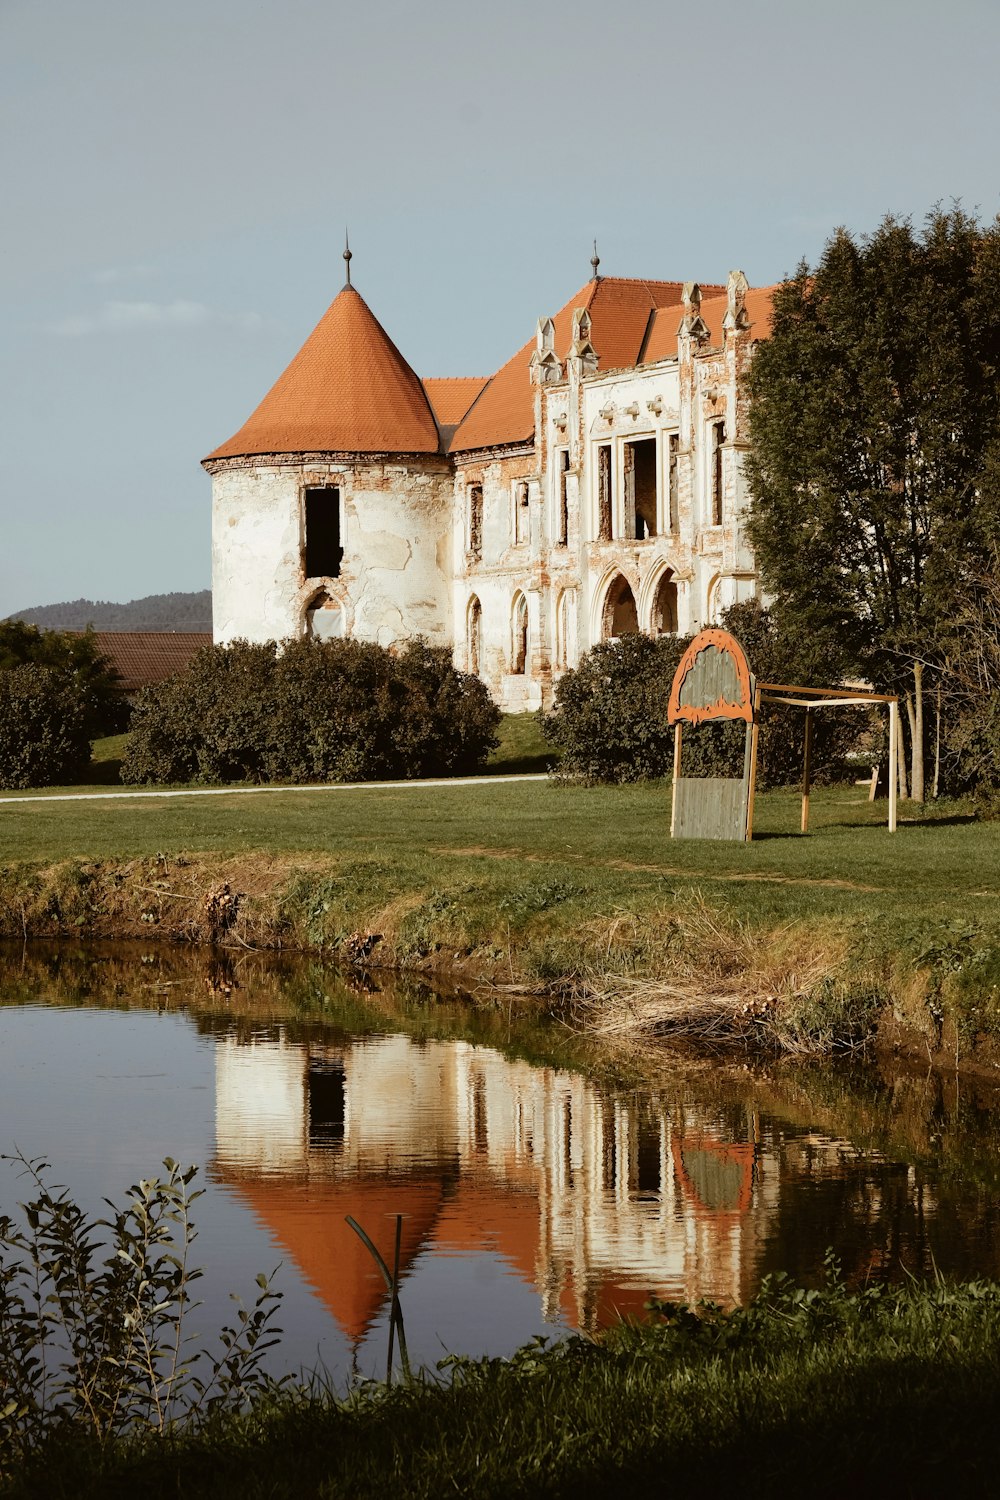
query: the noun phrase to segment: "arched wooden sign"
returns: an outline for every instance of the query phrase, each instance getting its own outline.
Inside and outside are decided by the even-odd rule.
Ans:
[[[743,649],[730,633],[711,627],[695,636],[682,657],[674,677],[668,707],[668,722],[674,726],[674,773],[672,794],[671,835],[677,837],[744,840],[748,837],[752,761],[751,746],[756,734],[754,723],[756,687]],[[743,775],[738,777],[684,777],[681,773],[683,723],[693,726],[716,720],[741,721],[746,724]]]
[[[749,725],[753,723],[753,692],[749,667],[744,652],[733,636],[720,629],[711,628],[702,631],[694,638],[683,655],[674,677],[668,708],[668,722],[674,724],[681,720],[695,725],[714,719],[743,720]]]

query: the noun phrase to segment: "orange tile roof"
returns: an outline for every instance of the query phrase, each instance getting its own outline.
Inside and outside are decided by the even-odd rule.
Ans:
[[[208,456],[213,459],[260,454],[323,451],[405,453],[437,453],[441,442],[425,389],[353,286],[343,288],[291,363],[238,433]]]
[[[554,317],[556,354],[564,358],[570,346],[573,310],[585,306],[592,319],[591,340],[597,352],[599,370],[612,370],[637,364],[650,320],[660,307],[680,308],[682,283],[611,277],[603,277],[585,284]],[[453,452],[527,441],[534,435],[533,398],[528,365],[535,342],[532,338],[494,376],[459,427],[449,447]]]
[[[212,644],[212,635],[208,633],[184,632],[138,632],[96,631],[93,636],[98,649],[117,672],[125,692],[133,692],[144,686],[161,681],[186,667],[195,652]]]
[[[657,310],[652,319],[641,358],[643,365],[665,359],[677,358],[677,333],[682,314],[675,308]],[[754,339],[765,339],[770,334],[772,297],[775,287],[749,290],[745,303]],[[709,347],[721,347],[723,342],[723,321],[727,307],[727,296],[707,297],[701,304],[701,316],[709,329]]]
[[[460,423],[488,381],[489,377],[440,377],[436,378],[425,378],[422,383],[437,421],[440,427],[454,427]]]

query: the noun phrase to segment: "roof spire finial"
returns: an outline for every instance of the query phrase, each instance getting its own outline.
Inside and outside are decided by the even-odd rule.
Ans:
[[[345,249],[343,253],[343,258],[345,262],[346,274],[345,286],[350,287],[351,285],[350,263],[352,258],[352,253],[350,249],[347,229],[345,227]]]
[[[596,237],[594,243],[594,252],[590,262],[592,267],[594,280],[599,280],[598,270],[600,263],[600,259],[597,253]]]

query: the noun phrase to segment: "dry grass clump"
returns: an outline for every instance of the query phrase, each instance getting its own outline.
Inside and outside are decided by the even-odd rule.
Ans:
[[[592,1036],[633,1046],[667,1037],[712,1042],[746,1041],[797,1052],[825,1050],[825,1044],[799,1023],[804,1011],[815,1005],[815,997],[834,985],[847,955],[844,935],[797,921],[763,931],[724,917],[697,895],[682,907],[659,913],[654,921],[617,915],[606,929],[605,961],[583,974],[572,998],[571,1011],[575,1023]],[[622,972],[622,950],[639,945],[645,950],[644,973]]]

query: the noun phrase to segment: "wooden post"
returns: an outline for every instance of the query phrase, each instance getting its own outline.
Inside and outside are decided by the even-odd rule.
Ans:
[[[801,819],[801,833],[808,833],[811,766],[812,720],[811,710],[807,708],[805,715],[805,730]]]
[[[888,827],[890,832],[896,832],[897,787],[898,723],[898,700],[889,701],[889,771],[888,786],[889,804]]]
[[[759,728],[758,724],[761,694],[761,688],[755,685],[753,704],[753,720],[751,737],[746,839],[751,842],[753,833],[753,823]]]
[[[679,719],[675,722],[674,747],[674,757],[671,803],[670,837],[675,837],[676,799],[676,786],[680,773],[682,737],[682,725]]]

